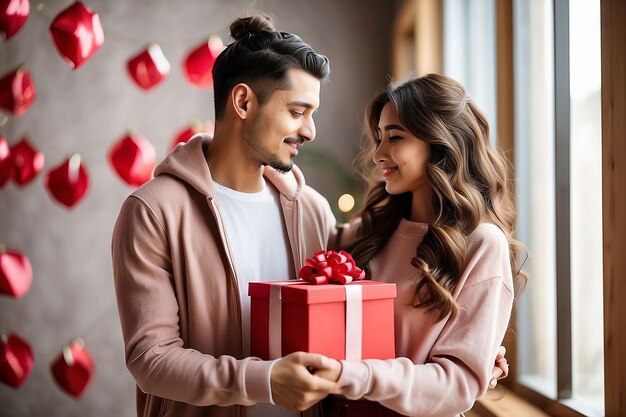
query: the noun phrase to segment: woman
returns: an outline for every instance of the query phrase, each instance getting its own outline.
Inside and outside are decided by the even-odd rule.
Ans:
[[[487,120],[459,83],[445,76],[431,74],[390,88],[375,98],[367,110],[368,132],[373,140],[373,178],[364,209],[343,233],[341,246],[351,253],[359,265],[367,265],[368,276],[373,280],[396,283],[398,296],[395,302],[396,359],[343,362],[335,368],[338,386],[337,393],[351,400],[366,399],[383,405],[344,402],[336,397],[328,401],[344,408],[343,415],[352,407],[356,412],[363,407],[379,407],[378,415],[456,416],[471,408],[475,400],[486,392],[492,378],[493,360],[507,328],[514,299],[514,279],[524,281],[525,277],[517,264],[518,242],[513,239],[515,215],[507,169],[503,158],[490,146]],[[377,415],[370,409],[367,415]]]

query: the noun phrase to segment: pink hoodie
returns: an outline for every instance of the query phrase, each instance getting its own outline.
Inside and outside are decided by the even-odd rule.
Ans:
[[[137,415],[147,417],[175,416],[180,417],[236,417],[245,415],[245,410],[240,406],[269,401],[271,361],[243,357],[241,337],[241,313],[236,271],[232,262],[218,203],[215,198],[212,179],[205,156],[211,150],[209,137],[196,136],[184,145],[179,145],[156,169],[155,178],[130,195],[122,207],[113,233],[112,254],[115,287],[128,368],[137,383]],[[303,174],[295,167],[290,173],[282,175],[269,168],[264,169],[264,177],[280,192],[280,201],[295,267],[300,268],[309,254],[324,248],[335,230],[335,221],[327,200],[305,184]]]

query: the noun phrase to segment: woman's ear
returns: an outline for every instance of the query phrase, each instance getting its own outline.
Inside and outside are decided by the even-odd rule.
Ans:
[[[238,83],[231,91],[231,104],[234,111],[242,120],[247,119],[257,106],[257,99],[255,94],[247,84],[243,83]]]

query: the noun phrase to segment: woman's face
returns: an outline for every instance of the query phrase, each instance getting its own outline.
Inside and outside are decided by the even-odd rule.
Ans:
[[[411,192],[414,196],[427,195],[430,188],[426,178],[427,163],[429,159],[430,151],[429,145],[409,132],[400,122],[395,109],[392,103],[387,103],[383,108],[378,122],[377,131],[378,138],[376,151],[374,155],[374,162],[382,172],[386,183],[386,191],[393,195]]]

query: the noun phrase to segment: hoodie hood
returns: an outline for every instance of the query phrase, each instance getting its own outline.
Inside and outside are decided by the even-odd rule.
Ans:
[[[186,143],[178,145],[155,169],[155,177],[162,175],[170,175],[178,178],[187,183],[203,195],[214,198],[215,194],[212,178],[206,158],[207,152],[210,152],[211,137],[205,134],[196,134]],[[263,167],[263,176],[277,188],[280,193],[290,200],[296,200],[305,185],[304,175],[295,164],[290,172],[283,174],[268,166]]]

